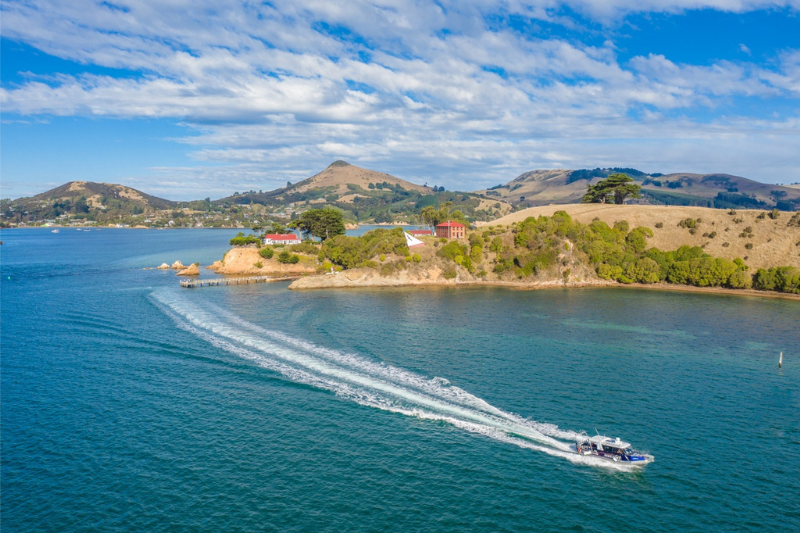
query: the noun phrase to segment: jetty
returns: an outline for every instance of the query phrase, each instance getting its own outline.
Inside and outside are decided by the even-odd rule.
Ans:
[[[238,277],[207,279],[180,279],[180,287],[185,288],[195,288],[215,286],[219,286],[236,285],[258,283],[266,283],[284,281],[292,281],[297,279],[301,276],[286,276],[282,277],[262,276],[253,276],[249,277]]]

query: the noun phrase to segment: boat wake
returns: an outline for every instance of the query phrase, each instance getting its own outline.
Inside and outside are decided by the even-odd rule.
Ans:
[[[371,361],[361,356],[330,349],[255,325],[219,307],[207,304],[201,310],[174,291],[152,293],[153,300],[178,326],[217,347],[279,374],[289,380],[333,392],[338,396],[368,406],[421,419],[442,421],[469,432],[480,434],[492,439],[563,458],[576,463],[622,469],[619,465],[588,456],[578,456],[564,440],[574,442],[581,437],[578,433],[561,429],[555,425],[537,422],[502,410],[439,377],[430,378],[383,363]]]

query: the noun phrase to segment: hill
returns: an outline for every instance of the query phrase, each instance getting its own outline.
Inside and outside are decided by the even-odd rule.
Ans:
[[[359,222],[372,221],[379,223],[408,223],[416,221],[415,216],[422,207],[452,202],[453,208],[461,211],[473,220],[489,220],[512,210],[511,204],[476,193],[445,191],[444,187],[430,187],[413,183],[385,173],[359,167],[340,160],[334,162],[322,171],[307,179],[272,191],[262,192],[251,191],[217,200],[216,204],[226,206],[238,204],[267,206],[267,213],[279,216],[286,216],[310,207],[335,207],[344,211],[346,219]]]
[[[371,189],[370,184],[374,187],[380,185],[385,189],[387,184],[393,188],[400,187],[405,190],[419,192],[423,194],[429,194],[433,192],[433,188],[416,184],[385,173],[367,169],[350,164],[341,160],[334,162],[321,172],[288,188],[290,192],[296,192],[301,193],[309,190],[323,188],[332,188],[332,193],[343,195],[350,195],[354,188],[349,186],[356,186],[365,189]]]
[[[710,255],[727,259],[742,258],[753,268],[765,268],[782,265],[800,267],[800,220],[789,213],[782,213],[774,220],[769,218],[763,210],[736,210],[734,214],[727,210],[697,207],[597,204],[568,204],[528,208],[487,223],[478,223],[482,226],[507,225],[524,220],[529,217],[550,216],[556,211],[563,210],[580,223],[589,224],[596,218],[612,225],[617,221],[627,220],[631,228],[644,225],[654,230],[654,236],[648,240],[648,247],[655,247],[661,250],[673,250],[683,245],[700,246]],[[678,224],[688,219],[695,220],[695,230]]]
[[[525,173],[508,183],[475,192],[506,201],[518,206],[529,207],[542,205],[579,203],[589,184],[594,184],[614,172],[626,173],[642,186],[643,198],[630,202],[639,204],[701,206],[705,207],[765,209],[774,207],[788,211],[800,209],[800,189],[778,185],[762,183],[745,178],[726,174],[704,174],[676,173],[665,175],[659,173],[649,174],[630,168],[598,168],[577,170],[537,170]]]
[[[123,185],[82,181],[73,181],[29,198],[23,198],[16,200],[19,209],[26,211],[33,219],[53,219],[63,215],[102,215],[113,216],[136,215],[174,208],[178,203],[153,196]]]

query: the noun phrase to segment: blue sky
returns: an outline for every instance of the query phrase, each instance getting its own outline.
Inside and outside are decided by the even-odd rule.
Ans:
[[[526,171],[542,168],[634,167],[651,172],[724,172],[772,183],[800,182],[800,0],[614,0],[402,1],[390,0],[234,2],[223,0],[96,1],[80,0],[6,0],[0,7],[3,22],[0,65],[0,185],[2,197],[26,196],[78,179],[125,184],[170,199],[222,197],[234,191],[270,189],[308,177],[338,159],[421,183],[445,185],[449,189],[472,190],[508,181]]]

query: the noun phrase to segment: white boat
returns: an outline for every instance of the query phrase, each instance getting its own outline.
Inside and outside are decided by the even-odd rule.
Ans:
[[[575,449],[577,454],[587,456],[593,456],[610,461],[631,466],[643,466],[655,461],[654,456],[633,449],[630,443],[625,442],[618,438],[614,439],[599,434],[593,437],[589,437],[585,434],[576,442]]]
[[[50,232],[52,233],[60,233],[60,230],[59,229],[55,229]]]

